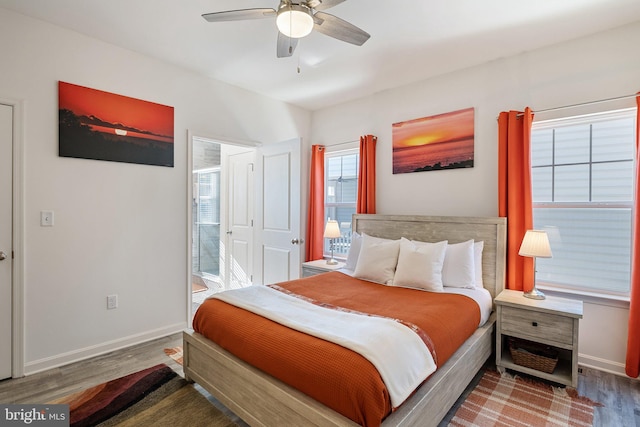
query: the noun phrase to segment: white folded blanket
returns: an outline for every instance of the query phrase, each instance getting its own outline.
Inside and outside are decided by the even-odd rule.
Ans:
[[[389,392],[392,406],[396,408],[430,375],[437,369],[430,351],[420,337],[408,327],[392,319],[343,311],[322,307],[265,286],[256,285],[240,289],[227,291],[213,295],[212,297],[249,311],[293,329],[340,345],[360,354],[371,362],[377,369]]]

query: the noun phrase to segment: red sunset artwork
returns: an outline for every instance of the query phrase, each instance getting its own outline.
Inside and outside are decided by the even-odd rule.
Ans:
[[[58,83],[59,98],[59,156],[174,167],[174,108],[159,104],[63,82]]]
[[[393,174],[461,168],[472,168],[474,163],[474,108],[469,108],[456,111],[413,120],[396,123],[392,125],[393,152]]]

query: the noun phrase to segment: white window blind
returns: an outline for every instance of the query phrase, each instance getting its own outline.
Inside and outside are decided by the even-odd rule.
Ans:
[[[631,242],[631,222],[633,203],[635,143],[635,108],[604,113],[533,123],[531,147],[534,228],[548,231],[553,258],[537,260],[537,282],[590,292],[628,295],[630,283]]]

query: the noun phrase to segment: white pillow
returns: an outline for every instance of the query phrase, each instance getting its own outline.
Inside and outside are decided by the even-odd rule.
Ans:
[[[474,242],[474,256],[475,278],[475,288],[484,288],[483,282],[483,278],[482,257],[484,244],[483,240],[478,242]]]
[[[442,271],[443,263],[447,246],[447,241],[435,243],[430,243],[411,241],[402,237],[400,244],[400,248],[397,266],[393,282],[393,286],[416,288],[430,291],[443,292]]]
[[[393,280],[398,258],[400,244],[400,240],[393,240],[381,239],[370,236],[363,233],[360,252],[354,273],[354,277],[379,283],[386,284]]]
[[[349,251],[345,265],[345,268],[349,270],[354,271],[358,260],[361,249],[362,243],[362,236],[366,235],[373,241],[392,241],[391,239],[387,239],[376,237],[370,236],[365,233],[359,234],[355,231],[352,235],[352,239]]]
[[[356,232],[353,232],[352,234],[350,246],[346,261],[345,268],[349,270],[355,270],[355,269],[361,248],[362,236]]]
[[[447,287],[470,288],[475,288],[475,267],[474,240],[470,240],[460,243],[447,245],[442,273],[443,285]]]

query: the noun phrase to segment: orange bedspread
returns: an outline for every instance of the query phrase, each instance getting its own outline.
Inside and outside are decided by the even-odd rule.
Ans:
[[[376,369],[367,359],[352,351],[340,346],[291,329],[252,313],[215,299],[209,299],[204,302],[196,313],[193,323],[194,330],[215,342],[238,357],[301,391],[336,411],[364,426],[378,426],[392,410],[388,393]],[[476,329],[480,320],[480,310],[472,299],[460,295],[437,293],[379,285],[353,278],[338,272],[333,272],[278,284],[290,292],[340,307],[402,320],[416,325],[429,335],[435,349],[437,366],[441,366]],[[382,337],[379,345],[386,345]]]

